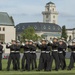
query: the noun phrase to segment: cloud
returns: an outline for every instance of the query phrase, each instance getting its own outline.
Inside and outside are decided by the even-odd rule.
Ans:
[[[43,18],[41,13],[45,10],[45,6],[47,2],[48,3],[50,0],[0,0],[0,11],[3,12],[3,11],[6,12],[11,16],[13,16],[15,23],[16,24],[20,23],[21,22],[32,22],[32,21],[34,22],[37,21],[35,22],[40,21],[38,22],[43,21]],[[75,0],[51,0],[51,1],[55,3],[57,11],[59,12],[59,18],[58,19],[59,23],[58,24],[62,26],[62,25],[66,25],[68,27],[72,27],[69,25],[73,25],[74,28],[75,20]]]
[[[61,17],[65,17],[74,18],[75,16],[75,14],[71,14],[70,12],[70,14],[68,13],[63,12],[59,13],[60,18]]]

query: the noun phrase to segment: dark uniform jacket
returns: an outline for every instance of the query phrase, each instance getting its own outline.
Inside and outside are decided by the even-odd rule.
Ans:
[[[10,48],[10,54],[11,52],[15,53],[16,49],[16,46],[17,45],[13,44],[9,46],[7,45],[6,44],[6,48]]]
[[[3,47],[4,46],[0,45],[0,53],[3,53]]]
[[[55,42],[51,43],[47,43],[49,44],[47,45],[52,47],[52,50],[58,50],[58,42]]]
[[[73,51],[75,51],[75,46],[70,46],[69,44],[68,48],[69,48]]]
[[[20,47],[24,49],[24,53],[28,51],[30,51],[29,44],[27,45],[22,46]]]

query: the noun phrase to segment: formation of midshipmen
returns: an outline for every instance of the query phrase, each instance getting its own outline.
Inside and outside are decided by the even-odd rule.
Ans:
[[[65,39],[62,39],[58,40],[55,36],[55,39],[54,37],[52,41],[51,39],[48,43],[48,41],[44,39],[41,40],[41,43],[36,43],[31,40],[27,40],[26,38],[25,43],[26,44],[20,44],[20,43],[18,40],[17,43],[14,39],[11,44],[7,44],[6,47],[7,48],[11,49],[10,50],[10,52],[7,64],[7,71],[11,70],[10,69],[11,61],[13,65],[13,70],[19,70],[21,69],[21,71],[27,71],[25,70],[29,71],[37,69],[36,70],[36,71],[40,71],[42,70],[47,71],[51,71],[52,69],[53,60],[55,60],[55,69],[53,69],[57,71],[61,68],[62,70],[66,69],[66,60],[65,62],[66,49],[69,48],[71,49],[70,63],[67,69],[67,70],[71,70],[74,66],[75,58],[75,41],[72,42],[72,45],[67,45],[65,41],[63,40]],[[2,59],[3,47],[0,41],[0,70],[2,70]],[[39,49],[41,53],[40,55],[39,62],[38,66],[37,67],[36,56],[36,52],[37,48]],[[20,64],[20,50],[22,49],[24,50],[23,55],[21,62]],[[21,67],[20,66],[21,63]]]

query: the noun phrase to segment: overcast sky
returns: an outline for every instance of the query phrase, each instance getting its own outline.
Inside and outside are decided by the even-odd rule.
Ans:
[[[13,16],[15,24],[16,25],[22,22],[42,22],[43,21],[43,17],[41,13],[45,10],[45,7],[46,3],[50,2],[51,1],[54,3],[55,3],[55,4],[57,8],[58,13],[59,11],[58,23],[60,26],[65,25],[66,25],[67,28],[75,28],[75,0],[4,0],[0,0],[0,12],[6,12],[11,16]]]

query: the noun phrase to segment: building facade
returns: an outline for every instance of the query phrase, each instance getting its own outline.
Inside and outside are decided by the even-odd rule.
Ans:
[[[57,24],[58,16],[58,12],[56,11],[56,7],[54,3],[50,2],[48,3],[47,3],[45,7],[45,11],[42,12],[43,16],[43,22],[35,22],[25,23],[21,23],[17,25],[16,26],[17,35],[17,39],[20,38],[20,34],[24,31],[23,30],[29,27],[34,27],[34,28],[36,32],[36,34],[40,35],[38,36],[44,36],[48,41],[50,38],[51,37],[61,37],[61,27]]]
[[[58,12],[57,12],[55,4],[52,2],[48,2],[50,3],[47,3],[45,7],[45,11],[42,12],[43,16],[43,22],[46,23],[53,23],[58,24]]]
[[[4,43],[3,46],[4,53],[10,53],[10,50],[8,49],[6,49],[6,43],[11,42],[11,40],[15,40],[16,38],[16,30],[13,19],[12,20],[12,16],[11,18],[6,12],[0,12],[0,41]]]
[[[51,37],[61,37],[61,27],[58,25],[53,23],[49,23],[37,22],[33,22],[29,23],[21,23],[17,25],[16,24],[17,37],[18,41],[20,37],[20,36],[24,29],[28,28],[29,27],[33,27],[35,30],[37,35],[38,34],[40,36],[44,36],[48,41],[50,38]]]
[[[5,42],[6,43],[11,42],[11,40],[15,40],[16,36],[16,29],[14,25],[13,19],[5,12],[0,12],[0,40],[1,42]]]
[[[67,30],[67,37],[68,35],[67,41],[71,41],[71,40],[75,39],[75,28],[71,29],[67,29],[66,32]]]

